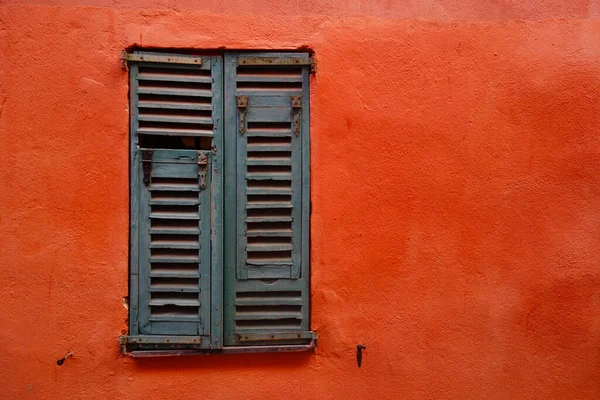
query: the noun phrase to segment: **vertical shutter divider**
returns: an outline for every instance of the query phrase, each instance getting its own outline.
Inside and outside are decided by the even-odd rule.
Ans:
[[[206,319],[206,324],[210,323],[211,347],[217,349],[223,346],[223,298],[224,294],[223,281],[223,237],[224,233],[223,224],[223,180],[224,176],[223,165],[225,153],[223,135],[223,94],[224,90],[223,71],[223,57],[215,57],[211,60],[212,66],[213,89],[213,112],[214,128],[212,165],[208,172],[212,175],[210,215],[211,224],[209,237],[211,256],[210,281],[211,285],[211,302],[209,307],[210,311],[210,320]]]
[[[129,79],[130,95],[129,103],[130,111],[130,126],[131,128],[129,150],[130,154],[129,173],[131,177],[130,190],[130,219],[129,246],[129,304],[129,331],[131,335],[139,335],[139,329],[139,248],[138,235],[140,219],[139,215],[139,186],[140,182],[138,160],[138,154],[137,147],[138,145],[137,136],[133,133],[137,131],[137,65],[131,65]]]

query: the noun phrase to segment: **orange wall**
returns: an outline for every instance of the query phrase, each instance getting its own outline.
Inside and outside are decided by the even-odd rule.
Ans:
[[[105,399],[113,398],[298,399],[461,399],[600,398],[600,0],[434,0],[314,0],[306,1],[238,0],[179,1],[103,0],[4,1],[0,7],[0,360],[0,398]],[[128,215],[128,126],[127,73],[119,68],[119,51],[133,44],[146,46],[247,49],[292,49],[306,45],[315,51],[320,64],[312,83],[312,325],[321,338],[315,354],[239,355],[137,360],[120,357],[117,338],[126,328],[126,311],[121,301],[127,293]],[[356,367],[355,344],[367,345],[361,370]],[[75,355],[60,368],[54,362],[69,350]]]

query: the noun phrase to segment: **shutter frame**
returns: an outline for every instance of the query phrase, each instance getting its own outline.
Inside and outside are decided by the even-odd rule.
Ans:
[[[143,164],[151,163],[150,183],[147,187],[143,182],[138,184],[140,204],[139,213],[140,222],[138,235],[139,245],[139,333],[145,335],[169,335],[208,336],[210,332],[210,265],[206,265],[210,257],[210,195],[211,173],[207,174],[207,187],[202,190],[198,177],[201,168],[211,171],[211,159],[209,151],[198,152],[194,150],[167,150],[153,149],[151,161],[141,161],[137,167],[143,170]],[[198,205],[181,206],[178,211],[176,206],[162,204],[163,194],[174,192],[191,199]],[[195,281],[197,287],[189,288],[190,292],[178,291],[174,288],[170,289],[157,288],[151,282],[154,278],[160,286],[173,279],[177,279],[184,282],[188,285]],[[198,313],[179,316],[153,316],[150,307],[171,307],[175,312],[180,313],[187,309],[197,307]],[[154,272],[154,266],[163,264],[172,267],[196,265],[196,273],[190,272],[176,274],[166,271]],[[150,221],[162,224],[166,222],[184,225],[163,229],[152,228]],[[183,249],[177,240],[187,236],[192,236],[197,238],[195,243],[185,241]],[[153,250],[167,252],[172,255],[154,257]],[[154,185],[154,179],[169,180],[167,184]],[[195,252],[197,261],[189,259],[184,254]],[[188,213],[190,208],[196,209],[197,218]],[[206,165],[198,165],[201,156],[206,158]],[[193,232],[188,232],[193,221],[197,221]],[[155,234],[164,239],[156,241],[150,240]],[[161,212],[162,207],[174,211]],[[196,184],[186,182],[195,178]],[[151,295],[159,297],[158,300],[151,299]],[[154,207],[160,209],[155,214]],[[185,184],[176,183],[185,180]],[[174,240],[174,244],[168,244]]]
[[[258,59],[299,57],[310,59],[306,53],[225,53],[225,115],[226,155],[235,154],[235,159],[226,159],[225,190],[225,245],[236,249],[235,253],[225,251],[225,333],[224,338],[226,346],[282,346],[292,344],[304,344],[317,338],[309,329],[310,302],[309,287],[309,181],[309,90],[310,62],[299,65],[282,65],[275,63],[250,66],[259,72],[261,68],[291,68],[296,71],[300,69],[300,74],[287,74],[269,88],[268,95],[253,88],[253,84],[241,84],[247,90],[238,90],[237,68],[249,66],[241,63],[239,59]],[[297,195],[297,230],[293,231],[298,243],[292,250],[297,252],[298,262],[294,263],[280,276],[276,273],[253,277],[240,260],[243,255],[246,232],[240,218],[241,206],[247,204],[242,200],[246,195],[246,167],[242,161],[246,151],[247,139],[253,135],[247,128],[248,122],[253,123],[254,104],[263,108],[269,106],[269,100],[273,106],[272,122],[289,121],[290,129],[288,134],[273,132],[272,136],[292,137],[292,157],[298,169]],[[293,133],[292,96],[302,95],[302,110],[300,131],[298,137]],[[236,98],[239,94],[249,96],[245,117],[245,131],[240,135],[240,118]],[[253,82],[267,82],[272,79],[258,73]],[[280,103],[272,99],[268,99],[269,95],[280,98]],[[293,90],[300,83],[301,90]]]
[[[201,56],[202,63],[180,62],[163,63],[163,58],[177,56],[163,53],[135,52],[139,54],[157,56],[143,62],[140,57],[131,57],[129,65],[130,95],[130,210],[131,217],[130,232],[129,336],[121,340],[125,350],[169,350],[176,346],[204,349],[219,349],[222,345],[222,200],[222,169],[223,157],[218,153],[222,151],[222,75],[223,59],[217,56]],[[204,215],[200,215],[199,259],[205,265],[199,266],[198,290],[200,302],[199,311],[201,316],[195,332],[189,330],[189,323],[166,319],[165,323],[155,323],[160,329],[147,324],[149,303],[147,294],[149,278],[147,266],[140,269],[140,263],[144,262],[140,255],[149,247],[142,238],[142,249],[137,239],[143,237],[148,225],[140,216],[144,203],[143,169],[141,165],[140,135],[148,133],[140,131],[140,121],[164,123],[190,123],[187,117],[179,118],[175,114],[163,113],[162,108],[174,111],[197,110],[204,112],[211,109],[210,118],[194,118],[201,124],[211,123],[210,131],[192,132],[194,137],[212,137],[212,150],[162,150],[154,148],[153,159],[170,154],[171,158],[153,166],[152,171],[191,173],[189,168],[195,168],[195,176],[200,184],[198,173],[198,153],[207,154],[207,188],[199,190],[200,196],[204,195],[205,205],[200,204]],[[200,83],[208,87],[212,100],[207,103],[202,101],[174,99],[164,97],[159,100],[167,103],[158,103],[154,100],[140,101],[138,75],[141,67],[146,68],[146,81],[164,82],[167,89],[173,87],[167,95],[183,95],[177,93],[185,82]],[[163,134],[188,135],[185,125],[175,126],[176,132]],[[146,107],[146,118],[140,118],[139,105]],[[170,285],[166,287],[156,288],[156,292],[170,292]],[[180,71],[183,75],[171,75],[170,68]],[[205,75],[182,71],[203,70]],[[181,289],[181,293],[196,293],[191,289]],[[182,163],[179,170],[177,164],[181,159],[190,161]],[[165,202],[161,199],[160,204],[169,205],[171,200]],[[176,244],[177,248],[185,248],[190,246]],[[206,91],[193,93],[205,96]],[[167,229],[164,234],[173,234]]]

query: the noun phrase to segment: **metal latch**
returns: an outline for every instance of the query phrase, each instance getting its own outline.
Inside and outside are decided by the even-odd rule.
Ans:
[[[245,130],[245,115],[247,110],[248,104],[248,96],[236,96],[237,100],[237,105],[240,116],[239,128],[239,132],[242,136],[243,135]]]
[[[301,114],[302,108],[302,96],[291,96],[291,103],[293,115],[293,130],[297,138],[300,132]]]
[[[152,167],[152,163],[153,155],[154,150],[149,149],[145,149],[141,151],[142,155],[143,180],[144,186],[149,186]]]
[[[200,186],[201,189],[205,189],[207,185],[207,178],[208,162],[208,158],[207,153],[203,152],[198,152],[198,174],[199,178]]]

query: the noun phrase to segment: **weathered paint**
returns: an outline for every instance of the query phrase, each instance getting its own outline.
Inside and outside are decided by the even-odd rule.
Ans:
[[[597,0],[481,1],[477,0],[401,1],[318,0],[306,1],[183,1],[33,0],[4,2],[0,7],[0,282],[3,288],[0,312],[0,398],[14,398],[320,398],[600,398],[600,102],[600,4]],[[120,68],[120,50],[134,44],[150,47],[175,47],[247,49],[292,49],[308,46],[318,57],[318,71],[311,85],[312,327],[320,332],[317,353],[240,355],[134,360],[120,357],[117,338],[127,326],[122,297],[127,294],[128,220],[128,74]],[[356,345],[365,344],[361,369],[356,366]],[[74,354],[60,366],[56,364],[69,350]]]

